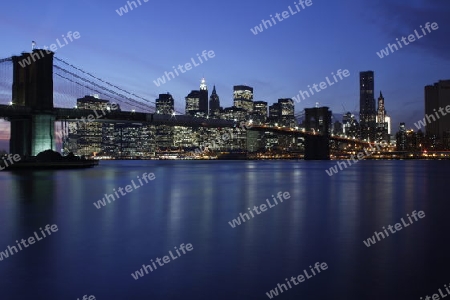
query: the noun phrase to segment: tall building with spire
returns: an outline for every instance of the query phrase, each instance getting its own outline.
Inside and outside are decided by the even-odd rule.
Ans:
[[[185,110],[185,114],[192,115],[202,116],[206,117],[208,114],[208,92],[206,82],[204,78],[202,78],[199,90],[193,90],[185,97],[186,103]]]
[[[207,114],[208,116],[208,91],[206,83],[205,78],[202,78],[200,86],[199,108],[199,111],[206,116]]]
[[[212,93],[209,101],[209,115],[214,117],[215,116],[219,116],[220,110],[220,103],[219,96],[217,95],[215,86],[214,84]]]
[[[384,141],[388,142],[390,141],[389,132],[388,127],[389,129],[389,124],[387,121],[387,114],[385,108],[384,98],[381,91],[380,90],[380,95],[378,99],[378,106],[376,120],[376,142],[379,142]]]
[[[366,71],[364,72],[360,72],[360,133],[361,131],[360,138],[362,139],[366,139],[371,141],[375,141],[376,129],[376,117],[377,115],[375,107],[374,88],[374,71]]]
[[[384,98],[381,91],[380,90],[380,95],[378,99],[378,103],[377,118],[377,123],[384,123],[385,121],[386,112],[384,102]]]

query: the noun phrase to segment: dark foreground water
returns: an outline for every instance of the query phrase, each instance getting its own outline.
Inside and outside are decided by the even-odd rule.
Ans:
[[[8,253],[8,246],[17,246],[16,240],[37,236],[43,239],[0,261],[0,299],[81,299],[85,295],[102,299],[269,299],[266,293],[295,276],[294,282],[275,299],[416,299],[437,293],[450,283],[450,244],[449,161],[363,161],[330,177],[323,171],[337,162],[271,161],[125,161],[121,162],[103,162],[95,169],[66,171],[40,171],[21,173],[0,173],[0,252]],[[99,209],[92,205],[106,194],[130,184],[134,178],[136,186],[143,173],[155,173],[155,179]],[[291,198],[274,206],[233,228],[227,223],[252,207],[274,201],[271,196],[281,191],[290,193]],[[368,247],[362,242],[384,227],[401,223],[401,218],[410,225]],[[317,262],[327,264],[328,268],[301,283],[295,280],[306,270],[312,276],[309,266]],[[130,275],[151,263],[152,259],[158,268],[136,280]],[[56,223],[58,230],[43,238],[39,228]],[[414,211],[424,211],[425,217],[411,223],[406,217]],[[179,255],[174,250],[182,244],[192,244],[193,249]],[[162,266],[156,264],[155,259],[165,257],[168,262]]]

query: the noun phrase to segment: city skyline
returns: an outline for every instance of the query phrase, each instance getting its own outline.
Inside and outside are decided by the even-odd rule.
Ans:
[[[445,3],[418,1],[407,4],[400,2],[382,1],[377,4],[348,1],[341,3],[324,3],[312,1],[312,5],[255,35],[250,30],[274,14],[294,5],[291,0],[261,6],[259,2],[249,1],[244,4],[233,2],[216,5],[203,0],[192,3],[176,2],[176,10],[171,9],[172,4],[148,2],[119,17],[115,10],[127,3],[118,0],[107,3],[92,3],[88,2],[43,4],[27,3],[26,8],[14,2],[5,3],[5,11],[11,12],[0,21],[3,39],[0,57],[6,57],[30,50],[32,40],[40,47],[54,43],[69,31],[80,33],[80,38],[58,49],[56,55],[98,76],[154,101],[162,93],[171,92],[177,110],[184,111],[186,95],[193,89],[198,89],[198,81],[205,76],[210,92],[215,85],[222,107],[230,107],[233,103],[233,85],[247,85],[254,88],[254,101],[265,101],[271,104],[282,98],[292,98],[313,83],[319,83],[332,72],[341,69],[348,69],[352,76],[296,104],[296,113],[319,102],[320,106],[328,106],[336,115],[350,111],[357,115],[359,110],[359,72],[373,69],[375,78],[375,96],[382,90],[394,133],[402,121],[410,128],[424,116],[424,86],[450,78],[448,50],[450,46],[443,42],[450,32],[446,18],[450,10],[450,5]],[[439,29],[381,60],[375,53],[408,34],[428,22],[439,23]],[[213,50],[216,56],[159,87],[152,82],[175,66],[197,60],[204,50]],[[188,18],[188,13],[200,9],[207,12],[202,19]],[[51,19],[46,17],[51,11],[54,15]],[[82,14],[86,21],[78,22]],[[141,32],[150,32],[149,37]],[[164,47],[154,47],[155,43]]]

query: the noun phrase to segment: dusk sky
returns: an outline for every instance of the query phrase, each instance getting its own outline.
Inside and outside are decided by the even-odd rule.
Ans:
[[[31,41],[36,41],[38,48],[54,43],[69,31],[80,33],[80,38],[55,51],[57,56],[103,79],[152,101],[161,93],[169,92],[174,96],[177,111],[184,111],[185,97],[191,90],[198,89],[201,77],[205,77],[209,90],[215,85],[223,108],[232,106],[232,86],[244,84],[254,87],[254,100],[263,100],[271,104],[279,98],[292,98],[310,85],[324,81],[339,69],[349,69],[350,76],[296,104],[296,113],[319,102],[319,106],[329,106],[334,113],[353,112],[359,117],[359,72],[369,70],[375,71],[375,93],[377,99],[381,89],[385,98],[386,109],[391,118],[394,134],[400,122],[406,122],[408,128],[424,116],[424,86],[450,77],[450,3],[442,0],[322,1],[312,0],[312,5],[297,12],[293,0],[269,1],[248,0],[244,1],[166,1],[140,0],[141,4],[121,16],[115,11],[128,4],[125,0],[100,1],[18,1],[3,1],[0,22],[1,45],[0,59],[31,50]],[[381,59],[376,53],[405,36],[413,34],[428,22],[436,22],[439,28]],[[198,63],[197,53],[201,54],[203,50],[214,51],[215,56],[158,87],[152,82],[180,64],[184,65],[193,59]],[[289,10],[289,5],[296,13],[255,35],[250,29],[278,13]],[[8,99],[0,99],[0,103],[7,103]]]

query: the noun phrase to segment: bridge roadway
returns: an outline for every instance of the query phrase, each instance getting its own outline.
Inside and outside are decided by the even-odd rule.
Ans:
[[[98,122],[142,123],[158,125],[204,127],[239,127],[238,123],[232,120],[214,119],[200,118],[187,115],[167,115],[127,111],[106,111],[85,109],[67,108],[55,108],[50,111],[41,111],[39,112],[55,115],[56,120],[78,121],[83,123],[82,118],[93,121]],[[313,132],[306,132],[302,130],[291,128],[267,125],[254,125],[247,129],[258,131],[268,131],[294,135],[303,137],[308,136],[321,136],[321,134]],[[23,106],[5,105],[0,105],[0,118],[28,116],[35,112],[32,108]],[[332,135],[329,139],[341,142],[358,144],[368,146],[368,142],[336,135]]]
[[[230,120],[216,119],[200,118],[187,115],[166,115],[128,111],[114,111],[66,108],[55,108],[51,110],[42,110],[36,111],[29,107],[9,105],[0,105],[0,118],[17,117],[26,117],[38,112],[39,113],[54,115],[56,120],[78,121],[83,122],[82,117],[88,122],[88,120],[98,122],[111,122],[144,123],[158,125],[205,127],[232,127],[237,126],[236,122]]]
[[[287,127],[274,126],[268,125],[256,125],[251,127],[252,130],[277,132],[280,133],[293,134],[304,137],[309,136],[324,136],[319,133],[301,130],[296,129]],[[375,143],[370,143],[366,141],[335,135],[331,135],[328,139],[349,144],[357,144],[363,146],[375,145]]]

